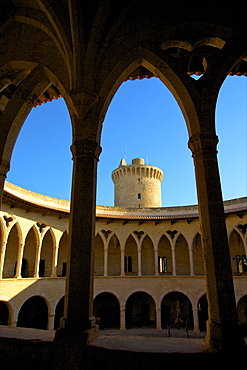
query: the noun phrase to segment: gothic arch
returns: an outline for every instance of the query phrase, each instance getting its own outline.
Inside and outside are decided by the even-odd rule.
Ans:
[[[142,275],[154,275],[155,273],[155,264],[154,257],[155,259],[154,247],[153,243],[151,239],[147,234],[143,239],[142,241],[141,248],[141,259]]]
[[[195,236],[193,240],[193,249],[194,263],[194,267],[195,275],[204,275],[204,264],[202,248],[202,242],[200,233],[198,232]]]
[[[47,329],[48,321],[48,308],[46,300],[43,297],[36,295],[27,299],[23,304],[20,309],[18,316],[17,326],[19,327],[23,327],[41,329],[45,330]]]
[[[104,243],[100,232],[95,236],[94,243],[94,272],[95,276],[103,276],[104,274]]]
[[[172,255],[171,244],[168,238],[165,234],[163,234],[160,239],[158,244],[158,248],[159,268],[159,273],[167,274],[171,275],[173,270],[172,263]]]
[[[29,277],[34,276],[35,269],[36,253],[37,249],[39,245],[39,240],[40,236],[38,234],[37,228],[33,225],[28,232],[25,239],[25,243],[24,247],[23,258],[24,259],[28,261],[28,271],[25,272],[25,277]],[[24,277],[23,274],[22,272],[22,277]]]
[[[69,237],[67,229],[62,235],[59,242],[58,256],[57,267],[57,276],[66,276],[67,262],[68,249],[68,245]]]
[[[189,253],[188,244],[185,238],[182,234],[180,234],[176,241],[175,249],[176,255],[176,271],[178,275],[189,275],[190,273],[190,264]]]
[[[130,234],[126,240],[125,245],[125,274],[133,276],[131,275],[137,276],[138,272],[138,256],[137,245],[136,241],[133,236],[133,235]]]
[[[189,76],[182,74],[178,65],[167,55],[164,61],[160,56],[145,48],[139,46],[134,49],[126,56],[116,64],[105,80],[99,92],[99,95],[104,102],[101,109],[100,117],[104,117],[111,100],[121,83],[124,82],[133,71],[140,66],[143,66],[153,73],[154,76],[159,77],[166,87],[170,90],[177,102],[184,116],[186,122],[189,135],[193,135],[191,133],[200,131],[199,118],[198,120],[199,106],[196,111],[195,104],[199,97],[197,89],[195,87],[194,83]]]
[[[111,276],[120,276],[121,270],[121,249],[120,242],[118,238],[114,232],[109,241],[108,248],[108,275]]]

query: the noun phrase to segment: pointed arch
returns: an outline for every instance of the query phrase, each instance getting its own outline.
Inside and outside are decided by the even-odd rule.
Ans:
[[[99,232],[95,237],[94,244],[94,272],[95,276],[103,276],[104,274],[104,243],[100,234]]]
[[[11,228],[10,233],[9,231],[6,247],[5,258],[4,262],[3,275],[4,278],[10,278],[14,277],[15,274],[16,264],[18,256],[18,251],[20,239],[19,236],[20,228],[18,227],[18,223],[16,222]]]
[[[57,276],[66,276],[67,262],[68,248],[69,238],[67,229],[62,235],[59,242],[58,256],[57,267]]]
[[[26,236],[25,241],[23,256],[23,260],[24,259],[29,262],[28,263],[28,271],[24,272],[22,267],[22,274],[21,272],[22,277],[27,277],[34,276],[35,265],[36,253],[39,243],[38,240],[39,240],[39,236],[37,230],[37,228],[33,225],[30,229]]]
[[[135,240],[132,235],[129,235],[125,243],[125,273],[128,277],[129,275],[133,276],[137,276],[138,274],[138,257],[137,244]]]
[[[172,274],[173,267],[172,266],[172,255],[171,244],[169,240],[165,234],[163,234],[160,239],[159,242],[158,247],[159,269],[159,273],[168,275]]]
[[[176,259],[176,270],[178,275],[189,275],[190,273],[190,262],[189,255],[188,244],[185,238],[182,234],[180,234],[176,241],[175,247]]]
[[[121,254],[120,243],[118,238],[115,233],[111,236],[111,238],[108,245],[108,275],[111,276],[120,276],[121,270]]]
[[[42,240],[41,254],[40,258],[39,273],[39,277],[50,277],[52,272],[53,251],[54,249],[55,242],[55,238],[53,232],[51,228],[49,228],[45,233]]]
[[[142,271],[142,275],[153,275],[155,274],[155,270],[154,251],[154,247],[153,243],[151,239],[147,234],[142,241],[141,250],[141,261]]]
[[[167,54],[165,62],[160,56],[145,48],[138,46],[127,54],[113,69],[109,74],[101,87],[99,94],[103,99],[104,103],[102,107],[100,116],[104,117],[112,98],[122,82],[124,82],[132,72],[141,66],[145,67],[163,82],[173,95],[177,102],[184,116],[187,126],[189,136],[191,136],[193,132],[200,131],[198,115],[200,110],[198,106],[196,111],[194,103],[197,99],[194,97],[199,97],[198,92],[192,79],[188,76],[181,72],[180,66]]]
[[[244,274],[242,273],[247,273],[247,263],[245,250],[243,240],[239,232],[238,232],[234,229],[231,234],[229,240],[230,253],[232,270],[233,275]]]

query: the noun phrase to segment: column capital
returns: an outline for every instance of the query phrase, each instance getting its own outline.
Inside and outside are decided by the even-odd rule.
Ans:
[[[214,151],[216,154],[217,152],[216,148],[219,140],[218,141],[218,137],[215,133],[207,132],[200,132],[202,133],[197,133],[191,136],[188,142],[188,146],[190,150],[191,150],[193,155],[203,150],[207,150]]]
[[[77,139],[79,140],[75,140],[71,146],[71,151],[73,155],[73,159],[76,157],[94,157],[97,161],[98,159],[100,154],[102,150],[102,149],[99,144],[95,141],[94,141],[87,139]]]
[[[5,179],[6,177],[7,172],[10,170],[10,165],[9,161],[2,159],[0,162],[0,175],[4,177]]]

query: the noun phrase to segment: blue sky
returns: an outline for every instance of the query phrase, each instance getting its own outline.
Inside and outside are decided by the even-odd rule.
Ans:
[[[114,191],[111,175],[112,170],[118,167],[121,158],[125,158],[127,164],[131,164],[132,158],[140,157],[144,159],[146,164],[154,165],[162,169],[164,173],[164,178],[162,184],[162,206],[171,206],[197,204],[193,159],[188,146],[188,135],[186,125],[181,112],[174,98],[167,88],[156,78],[147,79],[124,82],[116,93],[108,110],[103,126],[101,145],[103,149],[98,166],[97,204],[112,206],[114,201]],[[71,140],[71,126],[68,112],[64,100],[60,99],[35,108],[30,113],[23,126],[16,143],[11,162],[11,167],[6,180],[33,191],[63,199],[70,200],[72,163],[70,150]],[[216,113],[216,129],[220,141],[218,145],[218,156],[223,195],[224,200],[246,196],[246,119],[247,77],[228,77],[222,87],[219,95]]]

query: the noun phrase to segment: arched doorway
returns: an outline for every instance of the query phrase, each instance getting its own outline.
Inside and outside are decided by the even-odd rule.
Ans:
[[[126,329],[133,328],[139,328],[143,327],[156,328],[156,306],[154,300],[148,293],[139,291],[132,294],[128,299],[126,303]]]
[[[174,291],[169,293],[165,295],[161,303],[161,320],[163,329],[168,327],[179,321],[180,326],[190,328],[188,329],[193,329],[193,318],[192,305],[190,301],[186,295],[182,293]]]
[[[99,329],[118,328],[119,330],[120,324],[120,307],[119,302],[115,295],[111,293],[107,292],[104,292],[97,295],[94,300],[93,309],[96,320],[99,324]]]
[[[59,301],[56,307],[55,313],[54,326],[54,330],[57,330],[59,327],[61,318],[63,317],[64,313],[64,297],[62,297]]]
[[[9,311],[8,307],[6,303],[2,301],[0,301],[0,325],[8,326],[6,325],[8,325],[9,315]]]
[[[199,299],[198,304],[198,311],[199,329],[201,331],[206,331],[206,323],[208,319],[208,304],[206,294],[205,294]]]
[[[244,295],[239,301],[237,307],[238,319],[243,332],[243,335],[246,336],[247,336],[247,295]]]
[[[46,330],[47,329],[48,319],[48,309],[47,305],[45,301],[42,297],[38,296],[34,296],[30,298],[29,298],[22,306],[19,312],[17,324],[18,328],[19,327],[33,328]]]

